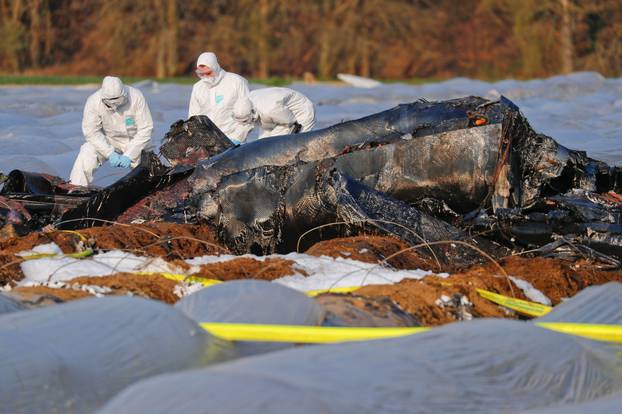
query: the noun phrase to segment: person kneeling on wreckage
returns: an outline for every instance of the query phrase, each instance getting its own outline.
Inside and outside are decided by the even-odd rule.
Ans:
[[[261,128],[259,139],[275,136],[294,134],[311,130],[315,124],[315,108],[311,100],[299,92],[288,88],[272,87],[255,90],[250,92],[248,99],[239,100],[233,108],[233,117],[242,125],[248,125],[248,133],[257,123]]]
[[[123,168],[136,167],[140,161],[141,151],[149,146],[153,129],[153,123],[149,108],[142,93],[137,89],[126,85],[117,77],[108,76],[103,79],[102,87],[88,98],[85,105],[82,124],[82,128],[86,143],[82,145],[71,172],[70,177],[71,184],[81,186],[87,186],[91,184],[93,177],[93,173],[106,159],[111,166]]]

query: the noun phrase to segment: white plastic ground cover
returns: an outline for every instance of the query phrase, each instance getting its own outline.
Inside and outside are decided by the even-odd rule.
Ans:
[[[393,284],[405,279],[420,279],[434,273],[430,271],[416,269],[412,270],[398,270],[372,263],[368,263],[340,257],[335,258],[326,256],[313,256],[301,253],[291,253],[284,255],[256,256],[253,255],[235,256],[224,255],[220,256],[203,256],[185,261],[194,266],[230,260],[240,257],[246,257],[261,261],[271,258],[277,258],[294,261],[295,274],[277,279],[272,281],[297,290],[304,291],[356,286],[363,286],[373,284]],[[437,273],[438,276],[447,277],[447,273]]]
[[[323,128],[339,122],[358,118],[421,98],[437,100],[477,95],[496,100],[501,93],[516,103],[537,131],[552,136],[562,144],[574,149],[586,150],[590,156],[612,163],[622,163],[622,143],[619,139],[619,132],[622,128],[622,78],[608,79],[592,72],[525,81],[505,80],[492,83],[462,78],[455,78],[442,82],[414,85],[400,83],[386,84],[370,89],[319,83],[312,85],[297,83],[288,86],[307,95],[316,106],[317,128]],[[53,87],[44,86],[0,87],[0,171],[6,173],[15,168],[31,171],[45,172],[68,178],[74,160],[84,140],[81,130],[82,110],[87,97],[97,89],[97,85]],[[154,123],[153,144],[157,146],[172,123],[186,117],[192,85],[158,84],[154,82],[142,82],[139,86],[150,107]],[[127,170],[104,165],[95,175],[95,185],[107,185],[126,174]],[[260,85],[251,85],[251,89],[264,87]]]
[[[518,287],[520,288],[528,299],[534,302],[542,304],[547,306],[551,306],[551,302],[549,298],[543,294],[540,290],[536,289],[532,284],[527,281],[509,275],[510,280]]]
[[[528,322],[485,319],[447,325],[427,332],[395,339],[297,348],[238,360],[198,370],[154,377],[127,388],[102,409],[99,414],[115,414],[143,412],[172,414],[193,412],[212,413],[342,413],[506,413],[564,403],[577,403],[598,398],[622,390],[622,363],[615,349],[607,345],[542,329]]]
[[[537,409],[522,412],[521,414],[619,414],[622,410],[622,393],[617,393],[617,394],[578,404],[563,404],[556,406]]]
[[[340,73],[336,75],[338,79],[352,86],[359,88],[374,88],[382,85],[382,83],[374,79],[365,77],[358,76],[350,74],[344,74]]]
[[[293,325],[321,325],[324,319],[325,313],[322,307],[314,300],[303,293],[281,285],[261,280],[238,280],[222,283],[186,296],[173,305],[192,319],[198,322],[256,323],[264,324]],[[251,355],[268,352],[291,347],[296,345],[289,343],[275,343],[241,342],[235,344],[236,353],[240,355]]]
[[[396,270],[370,263],[366,263],[345,258],[319,257],[296,253],[284,255],[257,256],[251,255],[235,256],[231,255],[211,256],[202,256],[185,261],[194,267],[183,270],[166,262],[162,259],[139,256],[118,250],[101,253],[82,259],[63,257],[60,248],[54,243],[36,246],[32,251],[19,252],[25,256],[40,253],[57,253],[58,257],[48,257],[23,261],[20,265],[25,278],[18,283],[21,286],[28,286],[66,281],[79,276],[105,276],[120,272],[164,272],[186,274],[191,274],[199,270],[198,265],[227,261],[242,257],[246,257],[261,261],[271,258],[287,259],[295,262],[293,275],[276,279],[274,282],[302,291],[349,286],[363,286],[373,284],[393,284],[405,279],[420,279],[433,273],[431,271],[417,270]],[[441,272],[440,277],[449,275]]]
[[[292,288],[303,291],[353,286],[363,286],[373,284],[393,284],[405,279],[420,279],[434,272],[416,269],[412,270],[397,270],[371,263],[367,263],[339,257],[335,258],[324,256],[319,257],[296,253],[290,253],[281,257],[296,262],[296,268],[303,270],[308,276],[300,274],[280,278],[273,281]],[[449,276],[446,274],[439,274],[439,276]]]
[[[325,315],[322,307],[314,300],[303,293],[281,285],[259,280],[236,280],[216,285],[187,296],[178,301],[174,306],[191,318],[199,322],[259,323],[264,324],[295,325],[321,325]]]
[[[26,309],[26,306],[14,299],[6,295],[0,294],[0,315],[14,312]]]
[[[38,253],[58,253],[57,257],[49,257],[23,261],[20,266],[25,278],[17,284],[21,286],[27,286],[50,282],[59,282],[82,276],[105,276],[120,272],[168,272],[177,273],[179,269],[169,264],[162,259],[139,256],[118,250],[114,250],[81,259],[63,257],[60,248],[54,243],[36,246],[32,251],[20,252],[20,255],[26,256]]]
[[[22,251],[15,254],[18,256],[23,257],[27,257],[32,255],[43,254],[48,254],[61,255],[64,253],[56,243],[49,243],[38,245],[34,247],[30,250]]]
[[[0,315],[0,411],[8,413],[91,413],[127,385],[150,376],[169,372],[198,367],[230,357],[231,348],[229,343],[213,337],[178,310],[159,302],[127,297],[89,299],[32,310]]]
[[[552,311],[542,317],[538,318],[538,321],[547,322],[568,322],[602,324],[613,324],[618,325],[622,324],[622,283],[616,282],[610,282],[603,285],[589,287],[584,289],[571,299],[563,302],[554,307]]]

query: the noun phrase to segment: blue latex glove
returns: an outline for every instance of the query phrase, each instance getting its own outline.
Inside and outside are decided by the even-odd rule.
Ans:
[[[131,159],[125,155],[121,155],[115,152],[113,152],[110,156],[108,160],[110,165],[114,167],[128,168],[131,164]]]
[[[119,167],[120,165],[120,154],[114,152],[109,156],[108,161],[110,166],[111,165],[113,167]]]
[[[126,168],[130,167],[131,163],[131,159],[128,157],[124,155],[120,155],[119,158],[119,167]]]
[[[231,138],[230,139],[230,140],[233,144],[237,146],[242,144],[241,143],[241,142],[235,139]]]

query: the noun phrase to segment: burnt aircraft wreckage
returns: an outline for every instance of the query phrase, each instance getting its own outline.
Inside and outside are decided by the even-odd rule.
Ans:
[[[394,234],[413,245],[429,243],[424,249],[445,260],[471,262],[476,255],[470,248],[436,242],[452,240],[465,241],[497,257],[513,250],[530,249],[536,253],[596,258],[612,266],[619,266],[622,259],[622,196],[622,170],[586,156],[585,152],[567,149],[550,137],[536,133],[513,103],[505,98],[492,102],[476,96],[439,102],[417,101],[362,118],[307,133],[269,138],[236,147],[207,117],[199,116],[174,123],[164,138],[160,153],[172,166],[164,166],[154,153],[144,153],[141,165],[107,188],[86,193],[71,192],[53,177],[19,171],[10,172],[0,195],[0,219],[29,231],[51,223],[64,230],[100,225],[103,219],[134,222],[157,220],[210,223],[222,241],[232,252],[264,254],[297,250],[301,235],[303,245],[336,234],[353,234],[363,229]],[[321,231],[308,232],[321,225]]]

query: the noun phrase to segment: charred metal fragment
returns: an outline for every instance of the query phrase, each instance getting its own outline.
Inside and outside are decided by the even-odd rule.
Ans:
[[[95,225],[93,218],[135,220],[205,221],[217,227],[222,242],[235,252],[264,254],[294,250],[300,235],[314,228],[339,221],[346,225],[327,227],[307,238],[345,235],[372,228],[380,232],[388,232],[413,244],[445,240],[470,240],[491,254],[507,254],[496,242],[510,249],[538,249],[564,239],[552,252],[580,244],[576,251],[613,262],[622,257],[621,196],[605,194],[622,190],[622,170],[586,156],[585,152],[571,150],[557,143],[553,138],[535,132],[516,106],[505,98],[492,102],[475,96],[440,102],[419,101],[320,130],[262,140],[235,147],[207,117],[195,117],[175,123],[165,138],[160,152],[177,168],[166,168],[154,159],[144,163],[122,179],[64,215],[65,229]],[[472,252],[434,247],[434,252],[447,260],[470,262]],[[483,233],[485,237],[469,237],[474,233]],[[44,187],[32,184],[31,192]]]
[[[67,189],[61,187],[64,182],[61,178],[46,174],[36,173],[18,170],[13,170],[8,175],[2,189],[2,194],[15,193],[20,193],[36,195],[63,194],[67,193]]]
[[[269,254],[276,252],[288,252],[297,249],[300,235],[318,226],[329,223],[341,224],[310,235],[305,240],[301,247],[307,247],[320,239],[337,235],[345,236],[356,234],[361,231],[395,235],[412,245],[441,240],[469,240],[477,244],[481,244],[498,253],[507,250],[477,238],[470,238],[460,230],[443,221],[430,216],[404,203],[351,178],[337,168],[335,160],[323,160],[322,162],[304,163],[287,167],[263,167],[227,176],[210,199],[210,203],[217,205],[217,220],[220,239],[233,251],[239,253]],[[446,265],[457,259],[461,264],[477,262],[481,257],[472,250],[448,244],[420,249],[424,255],[431,249]]]
[[[420,102],[404,105],[360,120],[305,134],[277,137],[243,146],[202,161],[189,180],[197,200],[199,217],[217,223],[224,241],[238,250],[265,253],[293,249],[286,235],[299,235],[315,225],[348,219],[345,212],[354,205],[346,202],[345,192],[328,187],[318,190],[326,175],[318,169],[335,170],[352,183],[358,183],[390,200],[414,206],[429,200],[447,208],[428,209],[443,219],[451,218],[453,224],[470,226],[458,215],[488,209],[498,230],[508,223],[497,219],[493,212],[499,209],[499,218],[508,218],[502,213],[512,208],[521,210],[520,220],[513,221],[504,242],[511,247],[516,239],[528,246],[549,243],[553,234],[574,231],[572,226],[553,226],[534,209],[525,216],[522,210],[537,206],[544,196],[562,195],[569,188],[582,188],[592,191],[614,190],[620,174],[618,170],[558,144],[551,138],[534,132],[516,106],[505,98],[493,103],[472,97],[443,102]],[[366,217],[371,220],[374,211],[384,210],[367,208]],[[554,216],[564,213],[550,212]]]
[[[160,149],[160,154],[166,158],[172,165],[183,164],[195,165],[199,160],[209,158],[226,150],[235,146],[215,125],[207,116],[201,115],[190,117],[187,121],[180,120],[171,125],[170,131],[165,134]]]
[[[613,256],[622,259],[622,206],[618,201],[586,190],[574,189],[565,194],[541,198],[527,208],[500,209],[493,215],[478,216],[471,224],[478,231],[489,230],[489,235],[498,241],[525,247],[529,249],[537,249],[541,246],[549,245],[563,238],[565,247],[572,245],[588,247],[600,253],[598,257]],[[572,250],[576,255],[587,250],[577,248]],[[591,253],[585,257],[595,257],[596,253]],[[490,230],[495,230],[494,235]]]
[[[82,204],[73,209],[69,210],[62,215],[57,226],[60,229],[76,229],[101,225],[103,220],[114,220],[125,211],[140,200],[153,192],[173,184],[189,175],[192,171],[192,167],[186,167],[182,166],[171,169],[163,166],[155,154],[144,152],[141,155],[141,163],[129,173],[113,184],[105,188]]]
[[[249,143],[211,158],[201,161],[190,180],[195,193],[208,191],[216,186],[221,177],[241,171],[248,170],[266,165],[283,166],[291,165],[301,162],[311,162],[338,156],[346,150],[347,153],[381,147],[393,143],[443,132],[469,128],[469,119],[466,112],[474,110],[487,101],[477,96],[442,102],[417,102],[399,105],[394,108],[356,120],[341,123],[324,129],[298,134],[274,137]],[[496,107],[491,110],[483,109],[486,113],[490,112],[490,123],[501,123],[502,115]],[[495,108],[498,113],[493,115]]]
[[[69,193],[73,186],[65,182],[59,177],[50,175],[17,170],[13,170],[5,179],[0,195],[0,225],[9,224],[15,225],[18,233],[21,234],[38,229],[49,223],[52,218],[60,216],[63,212],[76,206],[90,198],[95,192],[87,189]]]

